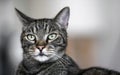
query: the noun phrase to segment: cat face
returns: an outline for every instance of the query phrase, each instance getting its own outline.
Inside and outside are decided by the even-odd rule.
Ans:
[[[23,25],[23,27],[21,37],[21,42],[23,50],[24,56],[30,57],[38,61],[43,62],[49,61],[53,61],[57,60],[57,59],[62,57],[64,55],[66,46],[67,46],[67,36],[66,29],[68,24],[69,14],[69,9],[70,8],[66,7],[62,9],[54,19],[33,19],[27,16],[18,10],[16,9],[18,15]]]

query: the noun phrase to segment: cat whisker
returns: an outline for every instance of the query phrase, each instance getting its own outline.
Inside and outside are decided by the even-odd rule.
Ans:
[[[55,51],[53,50],[47,50],[50,51]]]
[[[53,51],[49,51],[47,52],[56,53]]]
[[[35,52],[33,51],[28,51],[31,52]]]

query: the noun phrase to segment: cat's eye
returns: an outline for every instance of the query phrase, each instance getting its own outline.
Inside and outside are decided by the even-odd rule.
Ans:
[[[56,39],[57,35],[56,33],[51,33],[53,34],[48,35],[48,40],[52,40]]]
[[[31,34],[28,34],[26,37],[26,39],[31,41],[35,41],[35,36]]]

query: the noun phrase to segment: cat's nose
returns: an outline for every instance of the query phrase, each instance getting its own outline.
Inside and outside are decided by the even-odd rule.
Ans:
[[[37,46],[37,48],[40,50],[42,50],[46,47],[44,46]]]

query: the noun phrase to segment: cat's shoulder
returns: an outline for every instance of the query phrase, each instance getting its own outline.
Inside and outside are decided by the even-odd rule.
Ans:
[[[77,75],[120,75],[120,72],[109,69],[100,67],[92,67],[85,69],[79,71],[81,72]]]

